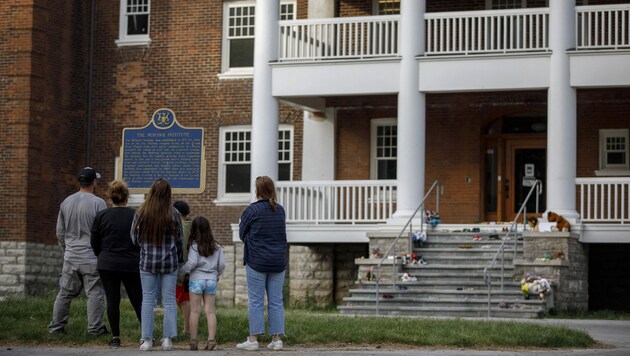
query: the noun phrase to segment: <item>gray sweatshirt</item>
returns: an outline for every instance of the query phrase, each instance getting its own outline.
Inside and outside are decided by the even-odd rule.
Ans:
[[[198,252],[197,242],[193,242],[193,243],[188,251],[188,261],[181,267],[185,273],[190,273],[190,279],[193,280],[207,279],[212,280],[218,280],[218,277],[222,274],[225,269],[225,263],[224,254],[222,249],[219,245],[212,255],[205,257],[200,255]]]
[[[93,194],[79,191],[69,196],[62,202],[59,213],[56,228],[56,233],[59,244],[64,249],[64,259],[72,263],[79,264],[85,264],[96,263],[97,259],[91,246],[91,228],[97,212],[106,208],[106,204],[103,199],[98,197]]]

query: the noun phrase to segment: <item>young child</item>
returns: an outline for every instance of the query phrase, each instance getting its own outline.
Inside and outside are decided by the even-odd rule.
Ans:
[[[199,317],[201,312],[202,299],[208,326],[208,339],[203,350],[213,350],[217,344],[215,340],[216,330],[215,298],[216,290],[216,285],[225,268],[225,261],[222,248],[213,237],[209,221],[201,215],[193,220],[188,243],[188,258],[186,263],[182,268],[185,273],[190,273],[189,287],[191,311],[189,323],[190,333],[190,350],[198,350],[197,338]]]

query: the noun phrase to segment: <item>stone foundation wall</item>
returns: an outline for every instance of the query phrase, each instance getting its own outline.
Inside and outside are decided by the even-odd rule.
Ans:
[[[536,274],[551,281],[554,288],[554,308],[562,310],[570,309],[583,310],[588,310],[588,250],[586,245],[581,244],[578,240],[578,235],[567,232],[537,233],[523,233],[523,246],[524,260],[515,260],[514,264],[515,270],[515,279],[520,280],[525,274]],[[553,257],[545,260],[545,257]]]
[[[53,245],[32,242],[0,241],[0,299],[12,296],[37,295],[42,295],[57,288],[59,274],[63,264],[63,253],[60,247]]]
[[[333,301],[333,284],[334,249],[334,245],[328,244],[313,244],[311,245],[291,245],[289,256],[289,293],[290,303],[299,305],[302,304],[318,306],[323,306],[330,305]]]
[[[358,276],[359,266],[354,263],[354,259],[367,256],[369,252],[367,244],[335,244],[335,279],[334,302],[338,305],[343,303],[343,298],[350,296],[349,290],[356,282]]]
[[[217,284],[217,295],[216,302],[218,305],[229,306],[234,306],[235,296],[235,278],[237,262],[235,259],[235,245],[231,245],[225,246],[224,244],[223,248],[226,266],[225,270],[218,283]],[[241,260],[240,259],[242,265],[242,258]]]

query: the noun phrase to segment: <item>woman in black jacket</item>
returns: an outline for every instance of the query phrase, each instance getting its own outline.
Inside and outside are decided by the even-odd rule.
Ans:
[[[139,269],[139,248],[134,246],[130,237],[130,232],[134,216],[135,210],[126,206],[130,192],[125,182],[121,180],[115,180],[110,184],[109,197],[113,203],[113,207],[100,211],[96,216],[91,229],[91,244],[97,259],[97,266],[105,291],[107,303],[107,314],[112,334],[110,345],[116,347],[120,346],[120,330],[119,326],[120,314],[120,284],[124,285],[126,292],[139,320],[141,319],[141,312],[142,292]]]

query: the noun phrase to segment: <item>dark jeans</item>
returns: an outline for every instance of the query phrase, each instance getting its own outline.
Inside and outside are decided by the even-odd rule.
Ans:
[[[107,314],[113,336],[120,336],[120,303],[121,297],[120,290],[121,282],[124,286],[139,321],[141,320],[142,289],[139,272],[127,272],[104,270],[98,269],[105,292],[107,303]]]

